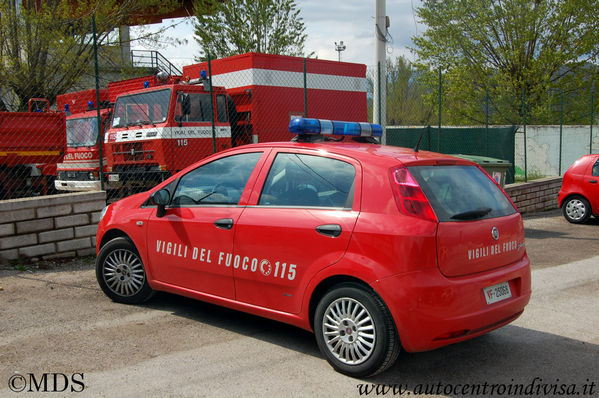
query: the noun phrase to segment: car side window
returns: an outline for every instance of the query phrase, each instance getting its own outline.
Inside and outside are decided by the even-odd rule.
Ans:
[[[599,176],[599,158],[595,163],[592,169],[592,176]]]
[[[171,205],[175,207],[184,207],[200,205],[234,205],[238,204],[246,184],[255,166],[262,154],[261,152],[240,154],[218,159],[195,169],[181,177],[174,193]]]
[[[352,208],[355,173],[354,166],[344,161],[320,156],[286,153],[279,153],[276,157],[266,179],[258,204],[266,206],[286,206]]]

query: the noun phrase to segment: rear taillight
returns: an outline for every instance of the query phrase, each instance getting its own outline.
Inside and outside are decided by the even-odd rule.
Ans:
[[[390,170],[390,178],[395,198],[399,211],[404,215],[416,217],[435,222],[438,221],[436,216],[421,188],[405,166]]]

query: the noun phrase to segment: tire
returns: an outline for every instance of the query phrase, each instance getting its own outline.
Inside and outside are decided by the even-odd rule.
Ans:
[[[571,196],[566,199],[562,205],[562,209],[565,219],[571,223],[579,224],[584,223],[588,220],[591,214],[591,210],[590,203],[584,197],[580,196]]]
[[[96,275],[98,283],[105,294],[115,302],[130,304],[139,304],[144,302],[151,298],[153,292],[148,283],[144,265],[134,244],[129,239],[122,237],[118,237],[108,242],[99,252],[96,262]]]
[[[356,283],[347,283],[335,287],[324,295],[317,306],[314,321],[314,328],[317,344],[329,363],[339,372],[354,377],[368,377],[384,371],[395,362],[400,350],[400,344],[395,325],[389,312],[381,298],[372,291]]]

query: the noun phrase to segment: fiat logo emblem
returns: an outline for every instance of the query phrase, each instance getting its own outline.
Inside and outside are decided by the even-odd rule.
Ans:
[[[498,240],[499,238],[499,232],[497,227],[493,227],[491,233],[492,231],[492,236],[494,240]]]

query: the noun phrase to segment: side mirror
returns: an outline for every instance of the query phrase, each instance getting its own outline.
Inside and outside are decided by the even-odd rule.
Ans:
[[[166,214],[166,207],[170,201],[170,192],[166,189],[162,189],[155,192],[151,196],[153,203],[157,205],[157,211],[156,216],[160,218]]]

